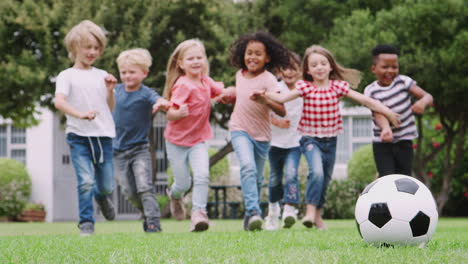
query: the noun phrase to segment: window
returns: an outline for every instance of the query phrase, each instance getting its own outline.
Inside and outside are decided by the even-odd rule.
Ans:
[[[353,153],[361,147],[368,144],[372,143],[372,120],[370,115],[347,115],[343,115],[343,124],[344,132],[338,135],[338,139],[336,157],[336,164],[346,164],[351,158]]]
[[[1,123],[3,121],[0,121],[0,158],[1,157],[11,158],[19,161],[26,165],[26,129],[22,128],[17,128],[7,123]]]

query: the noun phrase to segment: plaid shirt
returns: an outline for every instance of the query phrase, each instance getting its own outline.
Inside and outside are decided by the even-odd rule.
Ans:
[[[304,105],[302,114],[298,129],[303,135],[318,137],[333,137],[337,136],[339,132],[343,130],[343,123],[340,112],[339,103],[340,98],[348,93],[350,88],[348,82],[337,80],[330,80],[330,87],[326,89],[315,87],[312,82],[301,80],[296,83],[296,88],[304,100]]]

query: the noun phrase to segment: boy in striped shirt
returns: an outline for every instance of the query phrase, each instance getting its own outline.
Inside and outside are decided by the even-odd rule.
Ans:
[[[415,81],[407,76],[399,74],[399,66],[398,59],[399,53],[398,49],[390,45],[378,45],[372,51],[373,60],[371,70],[378,79],[365,88],[364,93],[367,96],[379,101],[400,115],[401,124],[399,128],[391,127],[387,119],[382,115],[378,113],[373,113],[373,146],[374,158],[379,175],[379,177],[392,174],[398,174],[411,175],[413,155],[412,140],[418,136],[415,120],[413,113],[418,114],[422,114],[427,106],[432,104],[433,100],[432,96],[417,85]],[[411,95],[415,96],[417,99],[413,104],[411,100]]]

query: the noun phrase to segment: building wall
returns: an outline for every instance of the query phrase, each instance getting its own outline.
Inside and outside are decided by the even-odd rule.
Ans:
[[[42,110],[39,117],[40,121],[39,125],[26,130],[26,167],[30,175],[32,182],[32,190],[31,201],[37,203],[42,203],[45,205],[47,212],[46,221],[52,221],[53,217],[53,202],[54,194],[52,186],[53,164],[53,114],[47,110]]]

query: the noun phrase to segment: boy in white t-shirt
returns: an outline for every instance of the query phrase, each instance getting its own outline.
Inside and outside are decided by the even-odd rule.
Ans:
[[[102,29],[94,23],[88,20],[84,20],[72,28],[65,37],[65,42],[70,58],[74,63],[73,67],[63,71],[57,76],[55,98],[54,97],[55,107],[66,115],[66,140],[70,147],[70,154],[77,178],[77,185],[79,208],[79,225],[81,235],[86,236],[94,233],[94,220],[93,196],[107,220],[114,220],[115,212],[110,196],[114,187],[112,155],[112,139],[115,135],[115,127],[111,112],[114,106],[113,88],[117,82],[115,77],[105,71],[91,66],[102,53],[106,44],[106,38]]]

